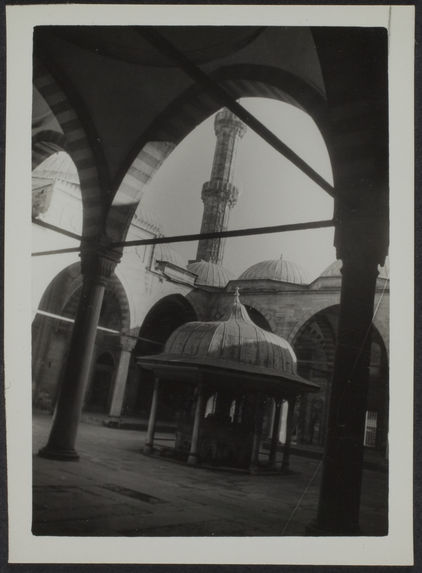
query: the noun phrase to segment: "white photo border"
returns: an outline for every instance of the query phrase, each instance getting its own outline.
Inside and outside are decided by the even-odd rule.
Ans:
[[[5,243],[5,327],[4,331],[9,525],[9,562],[14,563],[249,564],[356,565],[411,565],[413,561],[413,331],[414,183],[413,179],[414,165],[413,133],[414,129],[413,75],[414,71],[414,6],[225,5],[50,5],[6,6],[7,53]],[[31,208],[28,192],[31,186],[32,40],[35,25],[221,25],[344,26],[385,27],[389,33],[390,220],[391,240],[390,247],[391,291],[390,336],[389,533],[386,537],[339,537],[173,538],[94,538],[33,536],[31,532],[32,507],[31,352],[31,307],[30,302],[31,270]]]

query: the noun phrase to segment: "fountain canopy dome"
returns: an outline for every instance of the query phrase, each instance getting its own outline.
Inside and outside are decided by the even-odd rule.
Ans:
[[[259,327],[251,320],[245,307],[240,301],[237,288],[233,304],[226,318],[220,321],[200,322],[189,322],[182,325],[171,334],[161,354],[138,358],[139,363],[150,368],[158,363],[177,366],[185,365],[196,366],[202,369],[218,369],[227,372],[245,374],[255,378],[256,383],[261,385],[263,378],[271,377],[273,383],[284,381],[293,384],[290,390],[307,392],[318,389],[318,386],[297,375],[297,360],[291,345],[284,339]]]

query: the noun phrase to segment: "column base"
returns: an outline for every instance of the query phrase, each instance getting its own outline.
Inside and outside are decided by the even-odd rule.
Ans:
[[[152,445],[150,444],[145,444],[143,449],[143,453],[146,454],[152,454],[154,449]]]
[[[198,465],[198,455],[196,454],[189,454],[187,461],[187,464],[192,466],[197,465]]]
[[[45,446],[38,451],[38,456],[43,458],[55,460],[60,461],[79,461],[79,456],[77,452],[73,449],[62,449]]]
[[[110,428],[120,428],[121,423],[121,419],[120,416],[115,416],[109,415],[107,419],[103,421],[103,425]]]

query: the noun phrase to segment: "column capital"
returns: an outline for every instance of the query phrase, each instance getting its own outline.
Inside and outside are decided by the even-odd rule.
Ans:
[[[87,242],[81,245],[81,271],[84,276],[94,280],[95,283],[105,286],[121,259],[121,252],[107,246],[107,242],[102,238],[94,243]]]
[[[121,350],[125,351],[130,352],[135,348],[137,342],[137,338],[133,336],[131,336],[127,334],[122,334],[120,337],[120,342],[119,340]]]
[[[359,209],[341,205],[341,207],[337,207],[334,245],[336,248],[337,258],[352,263],[357,262],[361,265],[384,265],[388,250],[389,239],[388,216],[384,216],[382,212],[367,212],[363,209]]]

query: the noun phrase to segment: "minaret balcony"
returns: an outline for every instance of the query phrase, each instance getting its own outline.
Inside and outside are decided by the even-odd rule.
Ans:
[[[236,204],[239,196],[239,190],[235,185],[227,181],[224,181],[220,179],[213,179],[212,181],[206,182],[203,184],[201,197],[204,203],[214,202],[215,201],[221,204],[223,202],[231,208]]]

